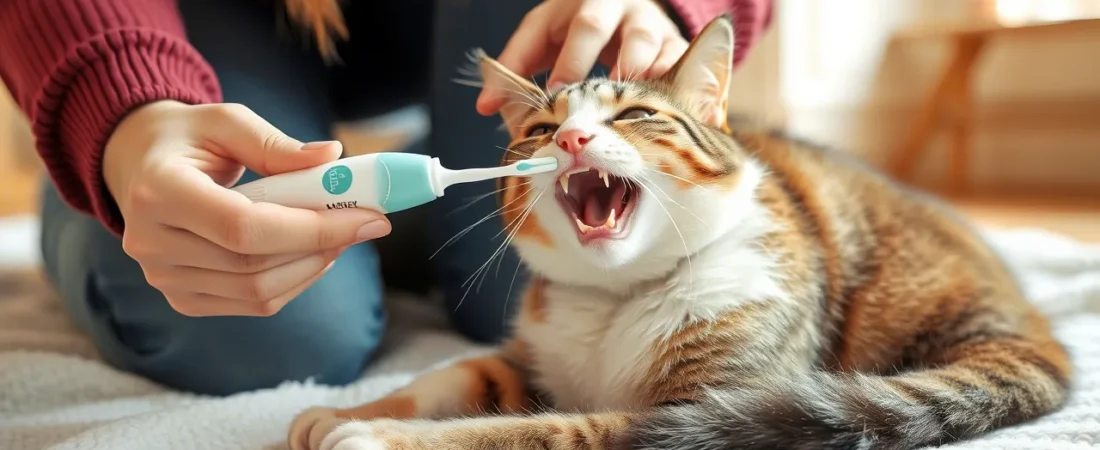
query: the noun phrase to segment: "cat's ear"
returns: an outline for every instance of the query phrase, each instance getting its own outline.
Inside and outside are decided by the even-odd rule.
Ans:
[[[471,54],[471,58],[477,65],[482,81],[483,89],[487,95],[503,97],[503,105],[500,109],[499,113],[512,139],[516,139],[520,131],[519,127],[524,117],[544,99],[546,94],[529,80],[516,74],[485,53],[480,49],[475,49]]]
[[[710,22],[692,41],[688,48],[675,65],[661,78],[671,85],[673,96],[683,104],[696,119],[711,126],[722,128],[726,126],[730,82],[732,74],[735,39],[733,24],[729,14],[723,14]]]

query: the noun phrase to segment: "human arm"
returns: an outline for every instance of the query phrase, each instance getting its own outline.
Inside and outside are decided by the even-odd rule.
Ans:
[[[706,24],[719,15],[726,13],[731,14],[734,24],[736,46],[733,59],[735,67],[740,64],[771,25],[776,0],[664,0],[674,13],[673,20],[677,22],[684,34],[692,37],[698,34]]]
[[[188,104],[215,103],[221,101],[221,93],[213,70],[187,41],[182,20],[174,0],[0,0],[0,77],[30,121],[39,155],[63,199],[77,210],[95,216],[116,234],[121,234],[124,222],[102,178],[103,150],[115,126],[134,108],[156,100],[174,100]]]
[[[332,143],[304,145],[276,129],[245,106],[223,104],[214,71],[187,41],[181,19],[173,0],[0,0],[0,74],[31,121],[39,154],[63,198],[77,210],[94,215],[122,240],[123,250],[140,265],[149,284],[163,292],[170,306],[188,316],[272,315],[319,278],[347,246],[387,234],[390,228],[383,215],[367,210],[309,211],[253,202],[226,187],[236,182],[246,166],[262,176],[310,167],[337,159],[342,147]]]
[[[626,0],[611,2],[591,0],[546,0],[527,14],[497,60],[514,72],[525,77],[549,70],[548,87],[553,90],[557,85],[579,81],[588,75],[597,60],[611,68],[610,78],[650,78],[659,76],[668,71],[688,47],[688,41],[715,17],[727,13],[732,15],[737,40],[733,60],[735,65],[739,65],[771,21],[774,0]],[[495,114],[504,102],[504,97],[483,90],[477,101],[477,110],[484,115]]]

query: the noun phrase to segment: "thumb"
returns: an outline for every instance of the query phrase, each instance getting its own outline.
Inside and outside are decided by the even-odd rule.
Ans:
[[[313,142],[305,144],[287,135],[248,108],[241,105],[218,105],[216,114],[212,115],[210,125],[216,145],[211,150],[219,155],[236,161],[263,176],[304,169],[333,161],[339,158],[342,152],[342,145],[336,141],[327,141]]]

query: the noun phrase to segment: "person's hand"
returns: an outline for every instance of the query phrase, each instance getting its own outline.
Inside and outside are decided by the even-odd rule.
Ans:
[[[612,79],[645,79],[663,75],[672,67],[688,47],[688,43],[656,0],[547,0],[528,12],[496,61],[521,76],[528,77],[552,68],[547,81],[550,89],[584,79],[598,61],[612,69],[609,75]],[[483,90],[477,102],[477,109],[481,114],[489,115],[499,112],[506,96]]]
[[[193,106],[173,101],[161,101],[142,106],[122,120],[107,143],[103,159],[103,178],[125,221],[122,237],[124,251],[140,264],[149,283],[163,293],[174,310],[189,316],[241,315],[262,316],[274,314],[324,274],[346,246],[387,235],[391,228],[384,215],[361,209],[313,211],[254,202],[229,188],[241,177],[245,166],[264,176],[311,167],[338,159],[342,146],[334,142],[303,144],[285,135],[244,106],[231,104]]]

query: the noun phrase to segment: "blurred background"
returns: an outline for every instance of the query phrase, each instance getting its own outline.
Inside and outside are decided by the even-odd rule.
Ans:
[[[980,223],[990,226],[1043,228],[1089,242],[1100,242],[1100,57],[1100,0],[779,0],[775,24],[735,75],[731,99],[731,115],[788,130],[792,134],[856,154],[908,183],[946,197]],[[34,229],[37,189],[41,173],[27,124],[4,88],[0,88],[0,249],[38,252]],[[423,132],[424,111],[413,108],[394,116],[338,127],[337,134],[352,154],[388,150]]]

